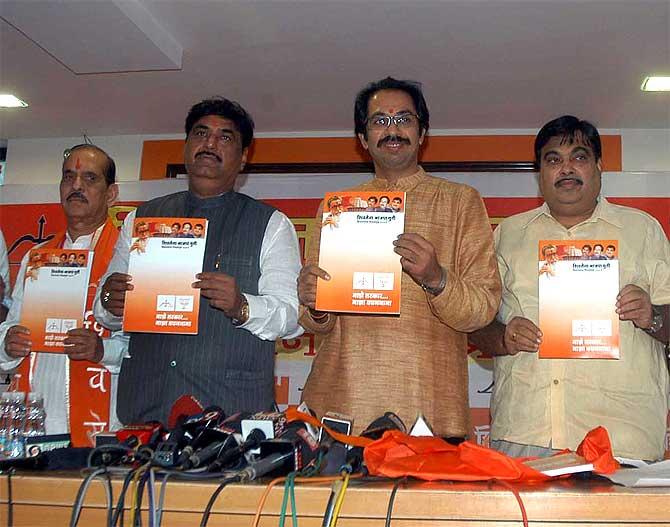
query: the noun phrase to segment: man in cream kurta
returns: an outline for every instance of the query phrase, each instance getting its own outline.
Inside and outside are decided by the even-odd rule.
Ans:
[[[500,287],[493,250],[491,229],[482,200],[473,188],[427,175],[417,164],[418,152],[428,127],[428,111],[418,84],[388,78],[370,85],[359,93],[356,103],[356,130],[362,145],[370,152],[375,166],[375,179],[354,189],[364,192],[406,191],[405,232],[394,244],[404,272],[401,289],[401,312],[399,316],[340,315],[315,310],[315,293],[317,278],[329,280],[327,271],[317,267],[320,234],[317,230],[298,282],[299,297],[305,308],[300,322],[307,330],[324,335],[302,397],[320,416],[331,410],[354,417],[354,431],[359,432],[386,411],[395,412],[409,427],[421,412],[438,435],[459,438],[467,437],[469,430],[467,355],[467,333],[485,325],[492,319],[498,306]]]
[[[545,125],[536,138],[536,161],[540,168],[540,187],[546,203],[538,208],[506,219],[495,231],[499,270],[503,281],[503,298],[496,322],[472,337],[473,343],[495,355],[491,438],[493,447],[512,455],[547,455],[558,449],[575,449],[589,430],[601,424],[608,430],[616,455],[652,460],[663,457],[668,401],[668,373],[663,355],[661,306],[670,303],[670,245],[658,222],[643,211],[613,204],[599,196],[601,177],[601,147],[598,132],[590,123],[566,115]],[[616,308],[620,319],[620,360],[581,359],[540,359],[536,352],[543,336],[538,327],[537,249],[539,240],[619,240],[620,290]]]

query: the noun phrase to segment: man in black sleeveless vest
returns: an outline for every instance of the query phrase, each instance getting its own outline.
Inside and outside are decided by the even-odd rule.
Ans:
[[[237,103],[219,97],[200,102],[191,108],[185,123],[186,139],[184,155],[190,190],[154,199],[142,205],[127,217],[96,303],[96,312],[107,327],[120,328],[126,291],[132,289],[132,277],[126,274],[134,217],[183,217],[206,218],[209,222],[203,272],[195,276],[193,287],[201,290],[198,335],[181,335],[134,333],[130,336],[128,355],[123,362],[119,379],[118,416],[124,424],[156,419],[166,423],[172,404],[182,395],[192,395],[204,405],[220,405],[226,413],[271,409],[274,401],[274,341],[278,338],[292,338],[303,331],[297,324],[298,304],[295,285],[300,266],[297,236],[291,222],[280,212],[233,189],[238,174],[244,166],[253,134],[253,122],[249,114]]]

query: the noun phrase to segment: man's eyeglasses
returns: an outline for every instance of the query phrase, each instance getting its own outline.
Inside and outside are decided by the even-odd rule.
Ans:
[[[418,121],[418,116],[412,113],[408,112],[394,115],[378,114],[374,115],[367,120],[367,123],[370,128],[377,129],[382,129],[389,128],[392,123],[399,128],[412,128]]]

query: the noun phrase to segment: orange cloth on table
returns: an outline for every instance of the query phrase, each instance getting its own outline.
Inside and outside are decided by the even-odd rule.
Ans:
[[[576,452],[593,464],[595,473],[608,474],[612,473],[618,469],[620,465],[613,457],[611,442],[607,431],[604,427],[599,426],[588,433],[578,447]]]
[[[433,437],[412,437],[397,431],[389,431],[380,439],[367,446],[364,451],[365,462],[371,475],[395,478],[405,476],[410,476],[424,480],[483,481],[490,480],[500,480],[517,482],[546,481],[549,477],[525,465],[521,459],[513,458],[491,449],[468,442],[464,442],[457,446],[452,445],[441,439]],[[605,429],[600,427],[589,432],[581,444],[578,453],[593,463],[595,472],[608,473],[616,469],[618,465],[612,456],[611,446]]]
[[[99,423],[104,423],[104,429],[108,429],[110,420],[110,402],[111,374],[102,364],[81,360],[83,361],[67,361],[69,382],[67,390],[68,412],[72,445],[79,447],[94,445],[94,434],[101,431]],[[112,255],[119,231],[108,218],[95,246],[86,304],[86,312],[91,312],[98,284],[106,270]],[[30,371],[34,369],[38,357],[38,353],[31,353],[30,360],[23,360],[18,369],[21,376],[19,380],[19,390],[26,392],[31,391]],[[66,231],[61,231],[41,247],[48,248],[61,248],[66,238]],[[96,383],[91,383],[90,378],[100,376]],[[105,330],[103,336],[109,336],[109,331]],[[52,382],[63,382],[59,378]],[[87,368],[94,368],[93,373]],[[100,387],[105,388],[104,392]]]

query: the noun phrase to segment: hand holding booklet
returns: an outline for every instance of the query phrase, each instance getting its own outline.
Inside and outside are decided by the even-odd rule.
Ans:
[[[130,248],[128,274],[132,276],[133,289],[126,293],[123,321],[123,330],[129,332],[169,333],[176,334],[197,334],[200,297],[200,291],[192,288],[196,275],[202,271],[207,232],[207,220],[200,218],[146,217],[134,219],[133,236]]]
[[[36,248],[30,251],[24,281],[24,295],[20,323],[31,331],[32,351],[64,353],[64,340],[69,330],[82,327],[94,252],[87,250],[57,249]]]
[[[405,192],[367,191],[339,193],[327,193],[324,200],[324,209],[322,217],[319,266],[328,272],[331,277],[328,281],[320,279],[317,284],[316,309],[322,311],[354,313],[400,314],[400,291],[402,272],[399,255],[394,252],[393,242],[404,230]]]

